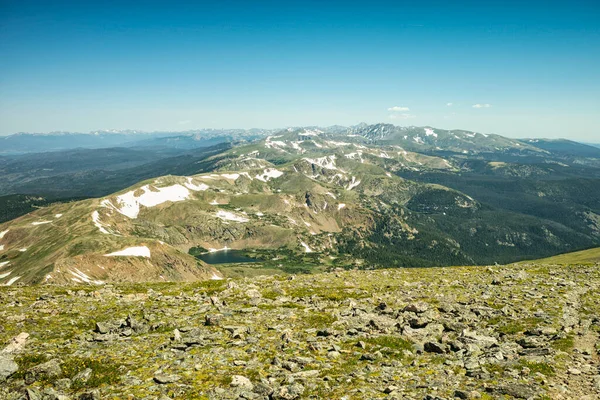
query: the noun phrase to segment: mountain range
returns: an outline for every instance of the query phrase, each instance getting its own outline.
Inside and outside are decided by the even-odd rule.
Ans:
[[[202,137],[208,146],[177,145],[195,140],[196,134],[146,137],[125,148],[65,149],[56,152],[2,157],[0,165],[3,181],[0,193],[30,213],[0,224],[0,284],[219,279],[229,274],[256,271],[306,271],[336,268],[364,268],[494,264],[537,258],[600,245],[600,149],[566,140],[517,139],[463,130],[445,130],[432,127],[400,127],[388,124],[294,128],[276,131],[243,131]],[[214,267],[197,258],[197,254],[235,248],[260,261],[254,265]],[[20,214],[17,206],[6,219]]]

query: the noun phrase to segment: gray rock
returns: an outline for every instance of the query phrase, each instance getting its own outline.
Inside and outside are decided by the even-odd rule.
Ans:
[[[253,390],[254,386],[250,380],[246,377],[239,375],[232,375],[231,386],[235,387],[248,390]]]
[[[273,398],[277,400],[293,400],[301,397],[305,390],[304,386],[298,383],[293,383],[293,384],[286,386],[281,387],[278,392],[273,395]]]
[[[377,355],[373,353],[365,353],[361,355],[360,360],[369,361],[374,361],[378,359]]]
[[[321,371],[317,370],[305,370],[307,371],[303,371],[297,372],[291,375],[293,378],[298,379],[306,379],[315,377],[319,375]]]
[[[429,309],[429,304],[428,304],[424,302],[415,302],[417,303],[412,303],[404,307],[403,311],[407,312],[422,313],[423,313]]]
[[[469,395],[468,392],[461,390],[455,390],[454,395],[455,398],[457,398],[465,400],[469,399]]]
[[[427,352],[431,353],[444,354],[446,351],[447,347],[444,345],[440,343],[434,342],[426,342],[424,345],[424,350]]]
[[[497,395],[506,395],[511,396],[516,398],[527,399],[534,396],[537,392],[528,385],[522,384],[512,384],[504,386],[496,387],[492,387],[486,388],[487,392]]]
[[[476,345],[482,348],[488,348],[498,344],[498,340],[495,337],[478,334],[479,333],[466,329],[462,333],[460,340],[466,343],[471,343]]]
[[[41,379],[50,379],[56,378],[62,375],[62,370],[60,366],[60,361],[57,359],[51,359],[51,360],[33,367],[28,370],[25,376],[25,381],[28,385]]]
[[[537,338],[533,337],[525,337],[518,340],[517,343],[522,346],[522,347],[527,349],[530,348],[535,348],[540,347],[543,345],[542,344]]]
[[[27,388],[25,391],[27,396],[27,400],[42,400],[42,396],[40,392],[36,389],[32,388]]]
[[[260,382],[256,384],[255,383],[253,391],[258,394],[264,396],[271,396],[274,391],[274,389],[270,386],[262,382]]]
[[[5,381],[12,375],[17,372],[19,368],[11,356],[0,354],[0,383]]]
[[[102,334],[106,334],[110,332],[112,328],[111,324],[107,322],[96,322],[95,331],[96,332]]]
[[[212,315],[206,315],[205,318],[205,325],[210,326],[219,326],[223,318],[223,314],[214,314]]]
[[[93,372],[89,367],[78,373],[73,377],[73,381],[76,382],[86,383],[91,377]]]
[[[171,374],[157,373],[159,374],[155,374],[154,379],[155,382],[161,384],[166,384],[173,383],[179,380],[181,378],[177,375],[175,374]]]
[[[91,390],[93,391],[88,391],[81,394],[78,398],[80,400],[100,400],[100,394],[98,390]]]
[[[71,388],[72,383],[71,379],[67,378],[61,378],[63,379],[58,379],[54,384],[54,386],[58,389],[62,391],[66,391]]]

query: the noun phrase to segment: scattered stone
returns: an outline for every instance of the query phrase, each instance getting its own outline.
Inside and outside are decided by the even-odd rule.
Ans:
[[[277,393],[272,396],[276,400],[292,400],[297,399],[301,397],[305,390],[304,386],[298,383],[293,383],[293,384],[286,386],[281,387]]]
[[[29,336],[30,335],[26,332],[21,332],[21,333],[12,339],[9,343],[0,353],[9,354],[14,353],[22,349],[24,346]]]
[[[497,387],[492,387],[486,388],[486,391],[498,395],[506,395],[522,399],[528,399],[532,397],[536,394],[536,391],[529,386],[528,385],[515,383],[515,384]]]
[[[181,379],[179,375],[173,374],[158,373],[154,375],[154,380],[156,383],[163,384],[167,384],[176,382]]]
[[[404,307],[403,311],[407,312],[422,313],[426,312],[429,308],[429,304],[428,304],[424,302],[418,302],[416,303],[412,303]]]
[[[424,351],[432,353],[443,354],[446,352],[446,346],[442,344],[435,342],[426,342],[424,345]]]
[[[239,375],[233,375],[231,381],[231,385],[232,387],[236,387],[248,390],[253,390],[254,386],[250,380],[246,377]]]
[[[12,357],[8,355],[0,354],[0,383],[4,382],[5,380],[18,371],[19,367]]]
[[[52,359],[44,363],[39,364],[31,368],[26,372],[25,377],[25,381],[28,385],[41,379],[51,379],[61,376],[62,370],[60,364],[60,360],[56,359]]]
[[[222,321],[224,316],[221,314],[214,314],[212,315],[206,315],[205,318],[205,325],[210,326],[216,326],[220,325],[221,321]]]

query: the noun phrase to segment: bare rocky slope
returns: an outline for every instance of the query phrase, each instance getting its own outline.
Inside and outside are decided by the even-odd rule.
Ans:
[[[600,341],[600,271],[597,264],[559,266],[530,264],[509,266],[345,271],[299,276],[265,276],[249,279],[180,283],[8,287],[0,288],[0,378],[0,398],[5,399],[185,399],[591,399],[600,398]]]

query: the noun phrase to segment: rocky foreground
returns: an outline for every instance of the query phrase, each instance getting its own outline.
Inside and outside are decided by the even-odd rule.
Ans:
[[[340,272],[299,276],[266,276],[242,280],[227,280],[188,284],[148,284],[69,287],[59,286],[10,287],[0,289],[0,388],[1,399],[109,399],[113,398],[164,399],[170,398],[245,399],[511,399],[600,399],[599,333],[600,329],[599,265],[566,267],[533,265],[483,268],[408,269]]]

